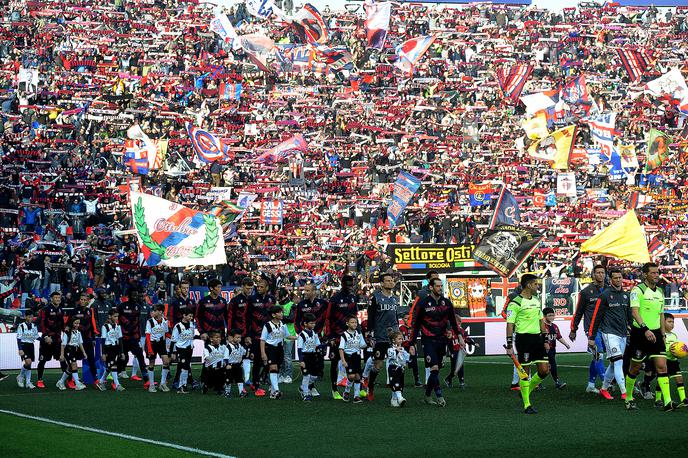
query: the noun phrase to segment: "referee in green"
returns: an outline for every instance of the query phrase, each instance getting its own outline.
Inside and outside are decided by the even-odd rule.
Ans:
[[[649,358],[653,361],[657,376],[657,382],[664,400],[664,411],[670,411],[677,408],[677,404],[671,400],[669,379],[667,372],[667,360],[665,350],[664,299],[663,289],[657,285],[659,278],[659,270],[656,263],[648,263],[643,266],[644,281],[632,289],[630,303],[633,322],[631,327],[629,349],[631,357],[631,362],[626,379],[626,397],[625,406],[627,410],[637,410],[637,406],[633,398],[633,390],[642,362]]]
[[[515,330],[515,341],[519,362],[527,373],[531,374],[530,365],[537,364],[537,372],[528,380],[519,380],[521,394],[524,405],[524,413],[529,414],[537,413],[530,403],[530,395],[549,373],[549,365],[547,355],[549,348],[546,338],[547,334],[540,299],[537,295],[541,287],[541,281],[533,274],[524,274],[520,281],[522,289],[520,294],[511,300],[507,309],[506,350],[508,355],[513,355],[514,335]]]

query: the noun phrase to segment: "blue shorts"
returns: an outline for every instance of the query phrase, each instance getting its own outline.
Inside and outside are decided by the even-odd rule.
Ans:
[[[446,339],[435,339],[423,338],[421,339],[426,369],[438,364],[438,368],[442,368],[443,359],[445,355],[447,343]]]

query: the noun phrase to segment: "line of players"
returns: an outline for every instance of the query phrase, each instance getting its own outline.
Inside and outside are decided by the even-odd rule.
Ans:
[[[168,380],[172,363],[177,363],[175,382],[179,393],[187,393],[187,384],[192,381],[191,360],[194,339],[201,338],[205,343],[205,362],[202,377],[206,389],[231,393],[231,384],[238,384],[239,396],[246,396],[249,388],[257,396],[267,395],[261,387],[262,378],[269,378],[270,398],[280,398],[278,370],[283,360],[283,344],[284,339],[299,340],[299,359],[304,377],[301,389],[305,401],[319,395],[313,384],[323,371],[323,354],[329,351],[331,392],[334,399],[359,401],[365,397],[373,401],[376,379],[383,366],[387,367],[393,406],[403,406],[403,370],[410,361],[414,367],[414,375],[419,386],[414,341],[420,334],[429,373],[427,390],[435,392],[438,402],[432,401],[428,392],[426,402],[443,406],[445,402],[439,387],[438,373],[450,335],[463,342],[462,331],[458,325],[450,301],[442,296],[440,280],[414,308],[419,316],[404,337],[399,331],[398,311],[399,297],[393,293],[395,281],[392,275],[384,274],[368,308],[368,331],[361,335],[357,317],[359,300],[353,290],[353,276],[343,275],[341,289],[328,300],[319,297],[315,284],[305,285],[303,300],[295,306],[294,320],[296,335],[290,335],[283,323],[282,309],[275,305],[275,297],[270,294],[268,279],[260,278],[255,285],[250,278],[244,278],[240,290],[228,303],[221,295],[221,282],[214,280],[209,283],[209,293],[195,305],[189,298],[189,283],[182,283],[174,297],[167,305],[154,305],[142,329],[141,312],[147,308],[140,291],[132,288],[126,301],[109,311],[107,320],[98,332],[88,295],[82,295],[76,308],[67,316],[63,313],[60,293],[51,294],[49,304],[39,311],[37,327],[30,311],[19,329],[18,345],[25,364],[17,381],[20,386],[34,388],[30,379],[34,340],[40,340],[37,387],[44,388],[43,377],[45,363],[53,358],[59,359],[63,374],[56,386],[63,391],[72,381],[77,391],[86,387],[79,379],[76,362],[85,354],[96,386],[104,392],[108,374],[112,377],[114,390],[124,391],[120,383],[130,352],[142,369],[146,388],[150,391],[170,391]],[[108,369],[96,378],[94,343],[97,337],[103,338],[102,357]],[[337,390],[340,361],[347,374],[348,384],[342,394]],[[155,362],[158,356],[162,361],[161,381],[156,389]],[[363,370],[360,354],[371,345],[372,353]],[[367,393],[361,389],[362,374],[367,375]]]
[[[612,270],[609,274],[609,285],[604,284],[608,274],[603,266],[596,266],[593,270],[593,282],[581,292],[569,337],[575,341],[578,324],[583,318],[590,351],[593,355],[590,371],[590,379],[587,391],[598,393],[608,400],[614,399],[610,392],[612,382],[616,382],[627,410],[638,410],[633,394],[640,369],[644,366],[646,391],[650,391],[649,384],[656,378],[656,404],[667,411],[688,406],[678,360],[669,349],[678,339],[673,332],[674,316],[664,312],[664,294],[659,284],[659,267],[653,263],[643,265],[644,281],[628,292],[622,289],[623,276],[620,270]],[[505,346],[507,353],[513,355],[515,346],[519,362],[531,376],[518,382],[526,414],[536,413],[530,402],[530,395],[549,373],[547,353],[549,352],[548,335],[540,301],[537,296],[542,281],[532,274],[524,274],[520,281],[521,291],[511,296],[506,307],[507,333]],[[672,402],[669,382],[671,378],[675,379],[680,402]],[[598,358],[605,350],[610,364],[606,370]],[[595,389],[595,380],[598,375],[603,379],[602,390]],[[537,371],[531,374],[531,366],[536,366]]]

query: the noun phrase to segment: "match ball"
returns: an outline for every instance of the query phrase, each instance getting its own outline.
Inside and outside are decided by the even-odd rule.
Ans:
[[[670,346],[670,350],[673,356],[677,358],[683,358],[687,356],[688,356],[688,345],[682,342],[675,342]]]

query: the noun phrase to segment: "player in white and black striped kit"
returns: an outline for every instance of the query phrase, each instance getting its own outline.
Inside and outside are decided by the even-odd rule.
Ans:
[[[229,354],[227,361],[227,377],[225,389],[225,397],[231,397],[231,385],[237,383],[239,393],[241,398],[247,397],[247,393],[244,389],[244,379],[243,362],[247,352],[246,348],[242,343],[242,334],[240,329],[231,329],[228,335],[227,349]]]
[[[206,394],[209,389],[213,389],[218,395],[224,394],[227,383],[229,352],[227,346],[222,343],[222,335],[216,331],[211,331],[207,333],[208,339],[204,346],[203,367],[201,378],[203,385],[203,394]]]
[[[298,335],[298,357],[300,364],[303,379],[300,391],[304,401],[310,402],[316,392],[314,384],[318,377],[323,377],[323,359],[319,349],[321,343],[318,335],[314,330],[317,323],[316,316],[307,312],[304,316],[302,325],[303,329]]]
[[[156,392],[155,381],[155,366],[156,356],[160,357],[163,365],[161,375],[160,390],[164,392],[170,391],[166,383],[170,368],[170,361],[166,343],[166,336],[169,332],[169,328],[168,321],[163,317],[164,305],[160,304],[155,304],[151,313],[152,316],[146,321],[145,334],[145,347],[149,362],[148,370],[149,392]]]
[[[171,343],[171,350],[178,362],[178,370],[180,370],[180,378],[179,387],[177,391],[178,394],[187,394],[186,385],[188,380],[188,376],[191,366],[191,361],[193,350],[193,343],[195,336],[195,327],[193,323],[194,312],[187,308],[182,309],[182,321],[175,325],[172,332]]]
[[[343,399],[347,403],[349,399],[349,391],[352,383],[354,387],[354,395],[353,402],[358,403],[362,402],[360,397],[361,377],[361,350],[367,346],[365,339],[358,329],[359,324],[356,316],[352,316],[347,319],[347,329],[342,335],[339,344],[339,352],[342,363],[347,373],[348,382],[344,392]]]
[[[282,323],[283,311],[281,307],[277,306],[273,306],[270,311],[272,318],[263,326],[260,338],[260,349],[263,363],[268,367],[271,387],[270,394],[270,399],[277,399],[281,398],[281,393],[279,389],[278,374],[284,358],[284,354],[283,343],[285,339],[290,340],[296,340],[298,337],[290,335],[287,326]]]
[[[113,308],[108,311],[108,318],[101,328],[101,336],[103,339],[103,346],[102,359],[105,363],[106,369],[103,373],[97,385],[101,391],[106,391],[106,379],[109,373],[112,377],[114,386],[112,388],[119,392],[126,390],[120,383],[119,380],[118,366],[125,357],[123,350],[123,336],[121,328],[118,322],[119,318],[119,314],[117,308]]]
[[[403,348],[402,344],[404,339],[402,333],[398,331],[391,331],[389,334],[390,345],[386,353],[387,367],[392,395],[390,403],[392,407],[405,407],[406,401],[403,396],[404,382],[404,370],[410,358],[410,354]]]
[[[35,346],[34,342],[38,339],[38,328],[34,321],[34,311],[28,308],[25,313],[25,321],[18,326],[17,335],[18,353],[23,362],[21,371],[17,378],[17,383],[20,388],[35,389],[31,381],[31,367],[32,363],[35,359]]]

